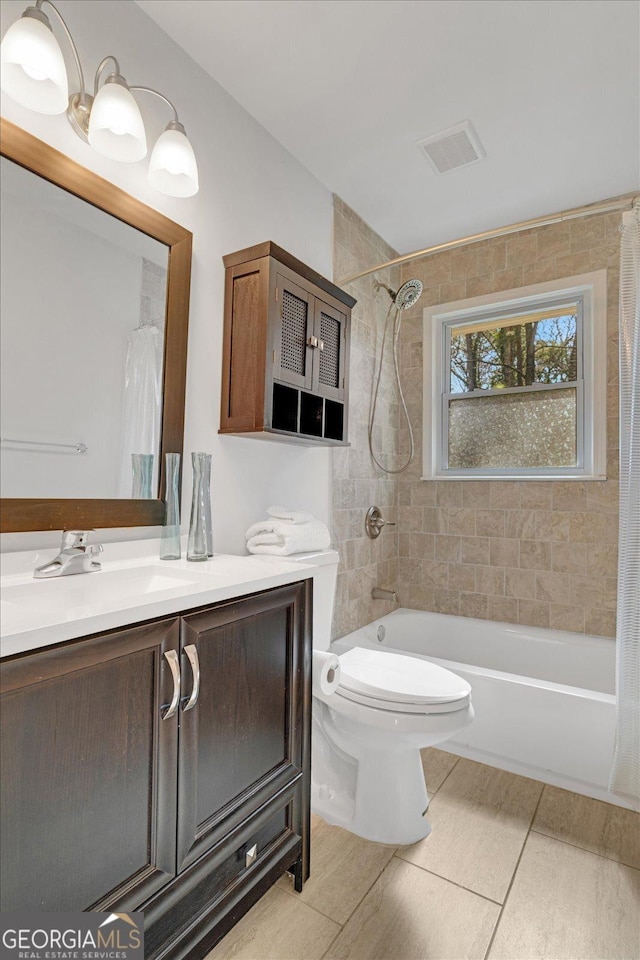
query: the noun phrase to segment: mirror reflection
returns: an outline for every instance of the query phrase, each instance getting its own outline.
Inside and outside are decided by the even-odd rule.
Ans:
[[[1,481],[3,497],[97,499],[126,498],[158,498],[168,247],[3,157],[1,161],[2,225],[0,259],[0,301]]]

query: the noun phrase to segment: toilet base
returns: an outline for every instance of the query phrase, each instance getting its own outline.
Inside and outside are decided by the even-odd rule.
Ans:
[[[328,823],[340,826],[368,840],[396,846],[412,844],[428,836],[432,827],[424,815],[429,803],[420,751],[415,745],[403,750],[385,748],[385,744],[378,744],[377,750],[359,749],[359,744],[350,741],[350,755],[345,751],[346,744],[323,705],[322,723],[314,722],[313,730],[311,806],[313,811]]]

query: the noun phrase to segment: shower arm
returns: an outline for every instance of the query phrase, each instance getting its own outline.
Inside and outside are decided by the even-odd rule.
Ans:
[[[380,281],[376,280],[374,284],[376,291],[382,288],[386,290],[394,303],[397,296],[398,291],[393,290],[386,284]]]

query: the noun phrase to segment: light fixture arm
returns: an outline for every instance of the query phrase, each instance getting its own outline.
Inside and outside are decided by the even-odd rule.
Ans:
[[[115,56],[111,55],[107,55],[100,63],[96,71],[94,82],[94,90],[93,95],[94,99],[97,94],[99,86],[100,77],[109,60],[113,63],[115,68],[115,74],[119,76],[120,74],[120,68],[119,63]]]
[[[71,47],[80,83],[80,92],[78,96],[78,101],[84,105],[86,101],[86,91],[84,79],[84,75],[77,48],[74,41],[71,33],[63,17],[57,8],[51,0],[36,0],[35,9],[41,12],[46,21],[46,15],[41,9],[44,3],[47,3],[54,11],[63,29]]]
[[[138,91],[153,94],[167,104],[173,112],[174,116],[172,124],[177,124],[183,132],[183,128],[179,120],[177,110],[172,102],[165,96],[155,89],[144,86],[136,85],[128,87],[130,91]]]

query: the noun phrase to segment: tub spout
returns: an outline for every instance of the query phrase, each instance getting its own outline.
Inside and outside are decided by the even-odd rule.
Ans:
[[[393,602],[397,602],[397,596],[395,591],[381,588],[377,587],[373,587],[371,593],[372,599],[388,600]]]

